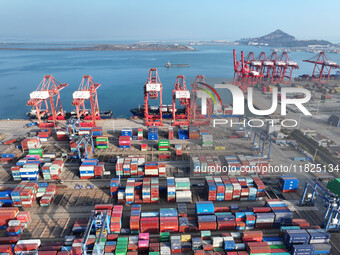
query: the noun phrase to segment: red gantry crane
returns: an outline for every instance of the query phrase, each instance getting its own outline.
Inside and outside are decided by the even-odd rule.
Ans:
[[[190,124],[190,120],[191,114],[190,110],[191,106],[190,99],[190,93],[186,86],[185,77],[182,75],[178,75],[175,83],[173,91],[172,110],[172,125],[175,126],[189,126]],[[176,99],[178,99],[180,106],[184,106],[184,108],[183,112],[178,112],[182,109],[177,109],[176,106]]]
[[[242,65],[238,60],[237,62],[236,52],[234,48],[233,53],[234,70],[234,75],[233,82],[235,85],[239,85],[240,82],[242,77]]]
[[[92,76],[88,75],[84,75],[80,84],[78,90],[73,93],[73,100],[72,105],[76,106],[77,119],[83,118],[86,120],[91,120],[91,123],[88,124],[88,126],[96,126],[96,120],[100,120],[99,103],[98,105],[97,89],[102,85],[94,82]],[[85,105],[85,101],[90,101],[90,107],[91,107],[90,111],[86,110]],[[85,126],[84,123],[80,125]]]
[[[303,60],[304,62],[313,63],[314,67],[312,75],[311,80],[314,81],[321,83],[328,83],[328,82],[330,75],[332,69],[336,69],[340,68],[340,66],[335,62],[328,57],[324,52],[320,52],[319,54],[307,60]]]
[[[259,75],[253,77],[250,82],[251,82],[254,84],[258,84],[256,83],[260,82],[262,74],[262,63],[260,60],[256,59],[254,54],[253,52],[249,52],[246,61],[246,65],[247,65],[249,70],[254,74],[258,73]]]
[[[275,67],[275,72],[272,78],[272,82],[275,83],[282,83],[289,84],[291,81],[292,76],[294,68],[295,69],[299,69],[299,65],[295,62],[289,57],[287,52],[283,52],[276,62],[275,63],[276,69]]]
[[[160,80],[158,75],[157,68],[150,68],[148,76],[147,81],[144,86],[144,113],[145,125],[148,126],[163,126],[162,119],[162,84]],[[149,101],[152,100],[156,100],[159,99],[159,111],[155,114],[151,114],[150,112]]]
[[[259,72],[260,76],[258,79],[258,83],[261,83],[264,76],[264,62],[267,61],[266,55],[265,52],[261,52],[257,59],[257,62],[261,63],[261,65],[259,69],[257,71]]]
[[[46,117],[48,120],[52,120],[55,126],[57,125],[57,120],[64,120],[64,114],[60,98],[60,91],[64,88],[68,86],[68,84],[64,83],[63,84],[54,79],[53,75],[45,75],[43,79],[36,90],[30,93],[30,99],[27,103],[28,106],[32,106],[38,120],[39,124],[41,124],[41,120]],[[46,109],[42,109],[44,104]],[[53,99],[56,97],[56,100]]]
[[[269,59],[267,59],[264,61],[263,62],[263,69],[264,81],[267,85],[268,84],[272,83],[272,80],[276,70],[276,66],[275,64],[278,59],[277,53],[273,51]]]
[[[233,83],[237,86],[244,92],[246,91],[248,87],[253,85],[262,75],[257,71],[252,69],[245,60],[243,51],[241,51],[241,61],[237,61],[236,55],[236,51],[234,50],[233,49],[234,69],[234,79]]]

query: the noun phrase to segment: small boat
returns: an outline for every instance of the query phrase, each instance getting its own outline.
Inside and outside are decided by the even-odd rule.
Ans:
[[[171,64],[170,61],[168,61],[165,66],[166,68],[175,67],[188,67],[191,65],[187,64]]]

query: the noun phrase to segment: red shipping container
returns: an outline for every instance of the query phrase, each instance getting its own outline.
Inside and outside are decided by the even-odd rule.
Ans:
[[[37,250],[39,246],[37,246],[39,245],[35,243],[32,243],[28,244],[16,244],[14,248],[15,253],[16,252],[25,251],[32,251]]]
[[[158,242],[157,243],[155,242],[150,242],[149,247],[149,252],[159,252],[160,250],[160,246]]]
[[[0,245],[0,253],[7,253],[11,255],[13,254],[13,253],[11,245]]]
[[[131,251],[137,251],[138,249],[138,245],[136,244],[128,244],[128,250]]]
[[[8,237],[0,237],[0,244],[13,244],[17,243],[18,240],[19,242],[20,237],[12,236]]]
[[[13,160],[15,158],[1,158],[1,161],[4,162],[8,162]]]
[[[198,224],[199,230],[215,230],[217,229],[217,225],[216,222],[199,222]]]
[[[206,251],[213,251],[213,245],[209,244],[204,244],[203,246],[203,250]]]
[[[10,140],[4,141],[3,144],[6,145],[14,143],[18,140],[16,139],[12,139]]]
[[[244,230],[243,235],[242,241],[245,242],[262,242],[263,234],[263,232],[261,231],[245,231]]]
[[[267,246],[262,246],[248,247],[249,254],[250,253],[254,254],[259,253],[271,253],[271,247],[270,249],[269,245]]]
[[[195,250],[194,253],[194,255],[203,255],[206,253],[202,250]]]
[[[39,249],[38,254],[39,255],[57,255],[57,251],[40,251]]]
[[[81,247],[72,247],[70,253],[72,255],[82,255],[82,251]]]
[[[63,245],[59,244],[61,245],[53,245],[49,244],[49,246],[44,246],[39,248],[39,251],[61,251]]]
[[[303,227],[310,226],[309,222],[303,219],[293,219],[292,222],[292,226],[298,226]]]
[[[271,208],[269,207],[253,207],[252,209],[254,213],[260,213],[264,212],[263,213],[267,212],[271,212]]]
[[[235,230],[236,228],[236,222],[234,221],[220,221],[216,223],[219,225],[218,226],[218,230]]]
[[[118,234],[108,234],[107,237],[108,242],[109,241],[113,241],[117,240],[118,236]]]

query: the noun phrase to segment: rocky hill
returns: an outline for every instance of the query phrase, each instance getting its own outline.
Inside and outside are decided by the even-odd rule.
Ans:
[[[324,40],[298,40],[293,36],[286,33],[279,29],[271,33],[260,37],[252,38],[247,38],[236,41],[240,44],[245,45],[264,45],[268,46],[285,47],[305,47],[309,45],[332,45],[332,43],[328,41]]]

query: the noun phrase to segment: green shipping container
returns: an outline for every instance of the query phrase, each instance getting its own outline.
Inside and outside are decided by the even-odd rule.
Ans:
[[[39,155],[41,158],[43,155],[43,149],[39,148],[35,148],[37,149],[29,149],[29,155]]]
[[[159,148],[159,151],[169,151],[169,148]]]
[[[336,178],[328,182],[327,187],[330,191],[339,196],[340,194],[340,178]]]
[[[160,139],[162,140],[159,140],[158,144],[162,146],[166,146],[171,144],[170,143],[169,140],[164,139]]]
[[[107,149],[109,147],[107,146],[98,146],[95,148],[100,149]]]

